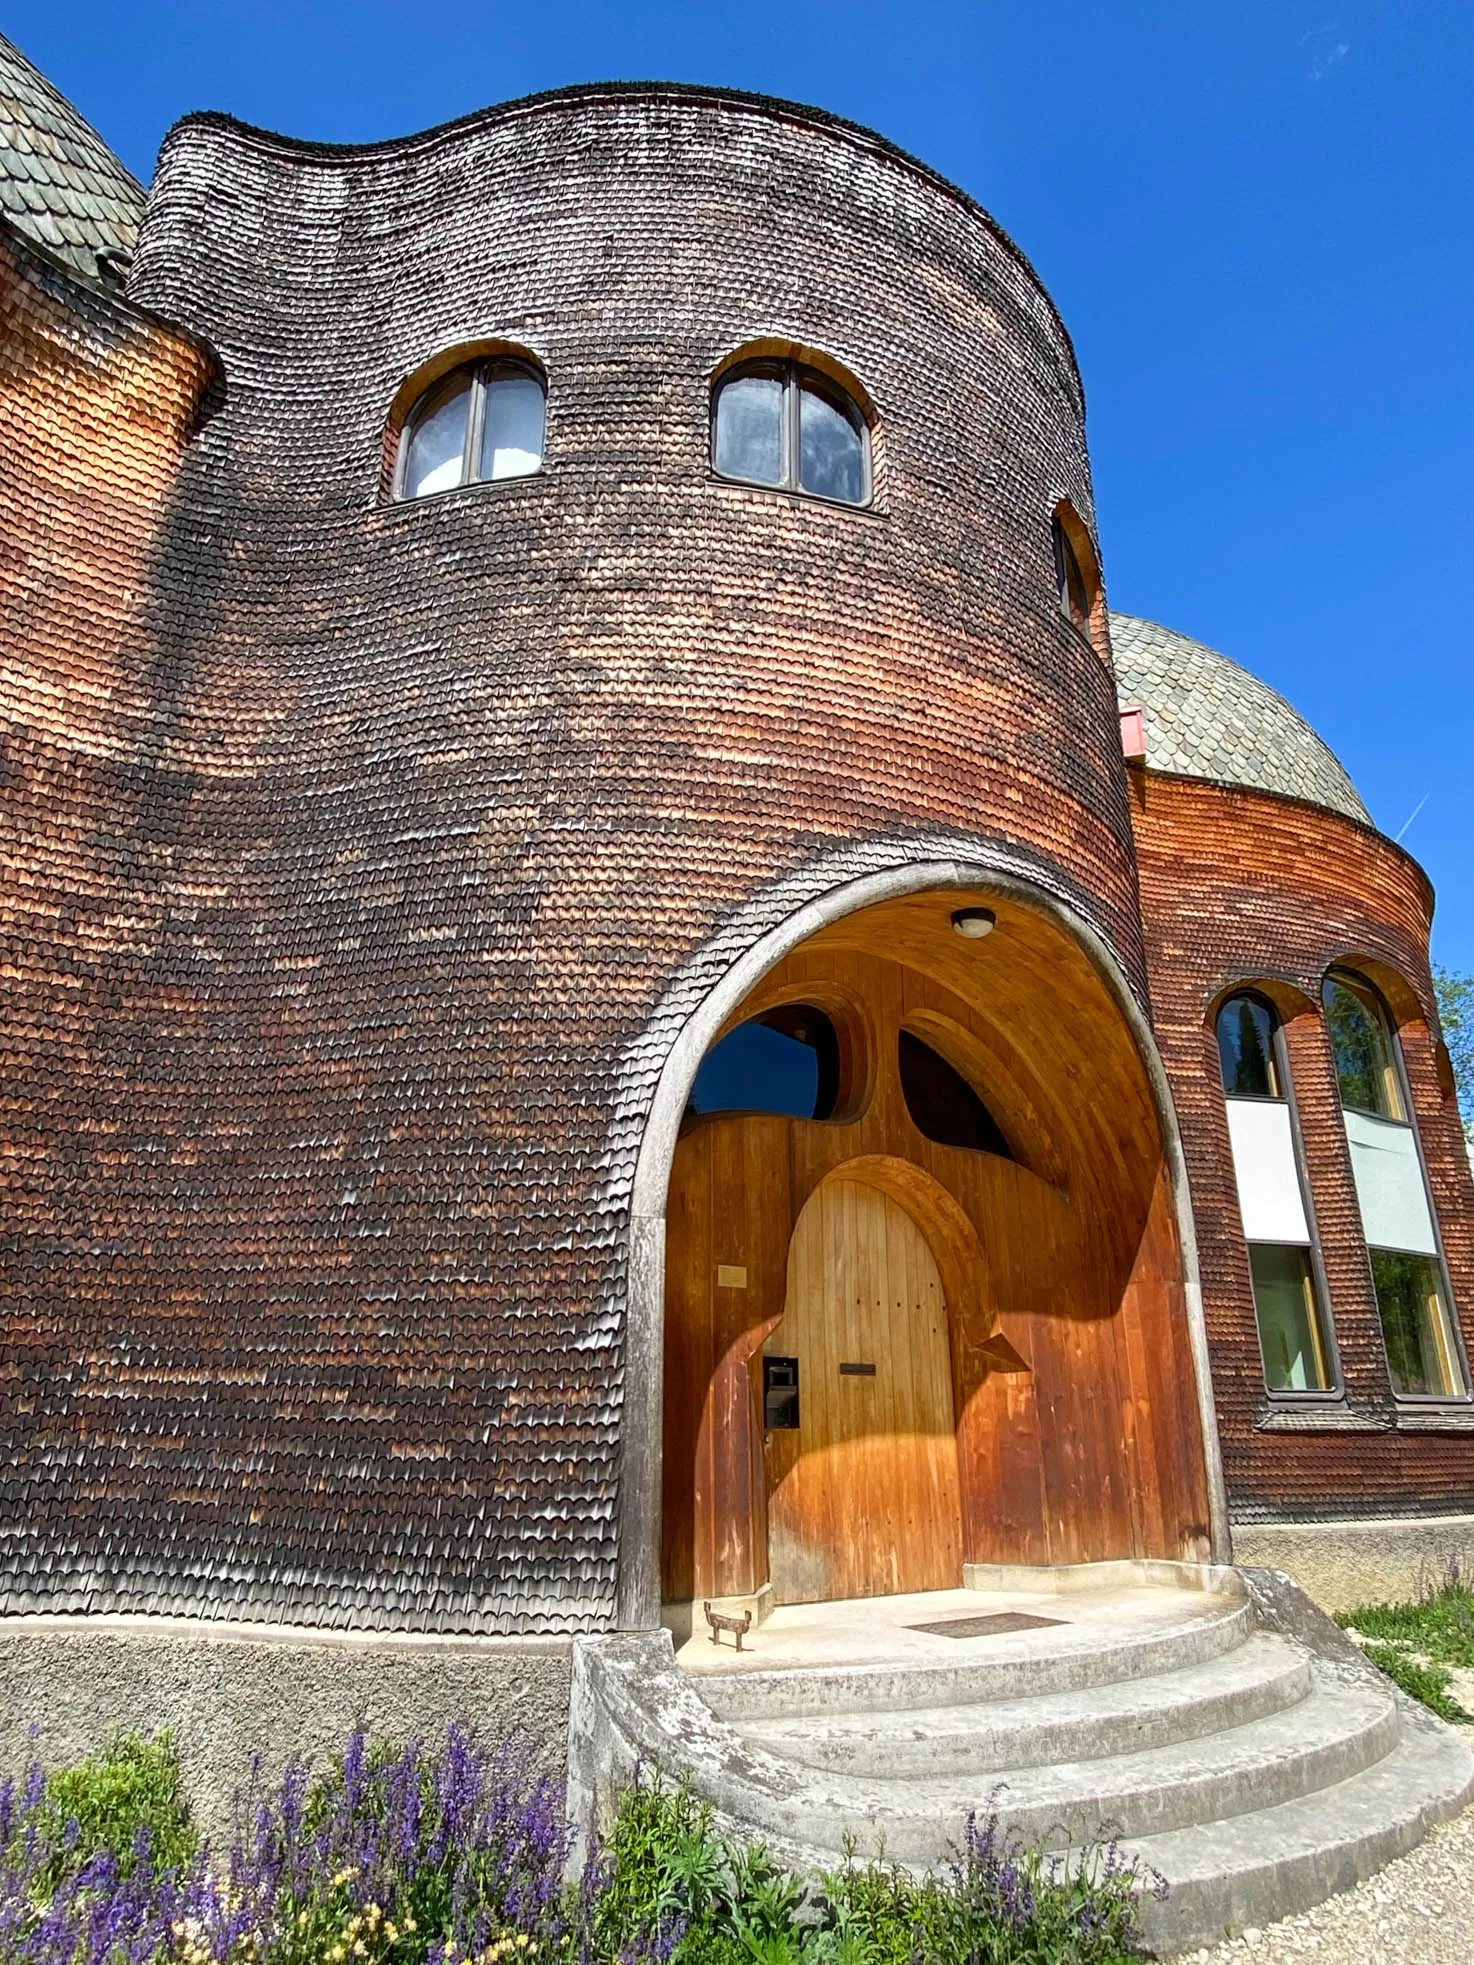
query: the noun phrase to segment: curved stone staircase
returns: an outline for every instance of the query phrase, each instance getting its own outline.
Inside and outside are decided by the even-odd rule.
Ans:
[[[597,1819],[637,1763],[688,1776],[730,1832],[759,1837],[793,1863],[833,1867],[849,1847],[920,1867],[944,1862],[962,1840],[969,1813],[994,1809],[1009,1828],[1056,1845],[1119,1833],[1126,1853],[1166,1878],[1168,1896],[1144,1900],[1143,1921],[1154,1949],[1167,1954],[1290,1914],[1343,1889],[1418,1842],[1431,1823],[1457,1812],[1474,1793],[1474,1761],[1457,1735],[1401,1695],[1287,1579],[1275,1572],[1183,1571],[1198,1586],[1152,1605],[1149,1619],[1104,1613],[1072,1619],[1064,1596],[1060,1624],[874,1662],[765,1663],[761,1649],[743,1660],[692,1654],[707,1670],[683,1672],[666,1631],[580,1642],[576,1658],[570,1796],[580,1820]]]

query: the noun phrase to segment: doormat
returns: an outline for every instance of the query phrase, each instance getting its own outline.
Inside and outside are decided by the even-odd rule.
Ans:
[[[1006,1634],[1031,1629],[1057,1626],[1067,1621],[1023,1613],[1012,1612],[958,1617],[907,1627],[922,1633],[961,1638]]]

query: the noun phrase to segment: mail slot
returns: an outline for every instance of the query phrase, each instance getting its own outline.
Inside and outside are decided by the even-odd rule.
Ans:
[[[839,1366],[840,1375],[860,1377],[876,1377],[877,1366],[873,1363],[852,1362],[841,1362]]]
[[[764,1424],[766,1431],[799,1429],[799,1363],[797,1357],[765,1356],[763,1360]]]

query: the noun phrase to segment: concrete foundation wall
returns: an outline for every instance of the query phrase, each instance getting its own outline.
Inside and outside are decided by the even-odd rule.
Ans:
[[[1238,1564],[1287,1572],[1318,1605],[1332,1612],[1368,1602],[1409,1600],[1442,1581],[1451,1563],[1457,1560],[1467,1580],[1474,1571],[1474,1515],[1463,1514],[1398,1520],[1352,1520],[1324,1523],[1249,1525],[1233,1528],[1234,1561]]]
[[[358,1636],[144,1618],[85,1619],[52,1616],[0,1622],[0,1773],[15,1773],[34,1753],[50,1766],[95,1752],[120,1730],[173,1731],[195,1820],[211,1839],[229,1838],[234,1795],[248,1782],[255,1755],[272,1779],[296,1756],[321,1769],[359,1723],[376,1739],[433,1741],[452,1720],[468,1724],[485,1737],[514,1735],[529,1740],[547,1771],[561,1777],[566,1764],[572,1647],[567,1639],[471,1640]]]

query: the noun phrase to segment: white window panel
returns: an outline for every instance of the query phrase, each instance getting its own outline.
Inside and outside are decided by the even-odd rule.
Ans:
[[[1345,1119],[1365,1239],[1368,1246],[1431,1255],[1437,1254],[1437,1244],[1412,1128],[1359,1112],[1347,1111]]]
[[[1309,1245],[1310,1237],[1299,1180],[1289,1107],[1284,1102],[1227,1098],[1226,1103],[1239,1203],[1245,1236],[1248,1241]]]

